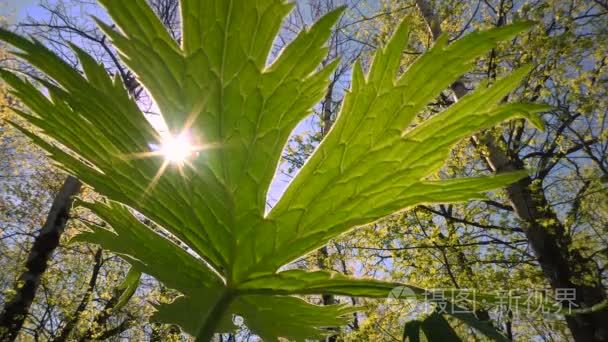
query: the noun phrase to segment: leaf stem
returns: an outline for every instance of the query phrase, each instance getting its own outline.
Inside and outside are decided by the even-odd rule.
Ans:
[[[225,290],[222,294],[218,299],[212,309],[206,317],[198,333],[196,338],[196,342],[209,342],[211,341],[224,314],[233,299],[233,293],[229,290]]]

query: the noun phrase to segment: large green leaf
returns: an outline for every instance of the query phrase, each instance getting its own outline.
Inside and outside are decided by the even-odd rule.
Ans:
[[[403,338],[403,342],[420,342],[420,330],[422,322],[418,320],[412,320],[407,322],[404,326]]]
[[[351,229],[416,204],[466,201],[520,179],[522,173],[449,180],[431,179],[441,167],[451,147],[474,132],[515,117],[529,118],[537,126],[543,125],[534,114],[546,108],[538,105],[500,103],[528,73],[526,66],[492,85],[483,85],[450,108],[415,126],[415,117],[436,96],[470,68],[480,55],[531,26],[522,22],[487,31],[472,33],[448,46],[446,35],[402,74],[398,75],[402,51],[408,41],[407,24],[400,24],[388,45],[377,52],[367,75],[357,63],[352,72],[352,84],[334,126],[271,211],[265,214],[266,195],[290,132],[323,96],[337,62],[318,68],[328,49],[324,45],[343,9],[330,12],[309,29],[302,32],[269,64],[271,45],[284,17],[294,5],[278,0],[182,0],[182,45],[173,40],[144,0],[101,0],[118,29],[99,19],[100,28],[112,39],[122,58],[155,101],[172,135],[188,134],[200,150],[184,165],[169,164],[152,146],[163,143],[158,132],[150,125],[118,78],[109,76],[101,65],[75,46],[83,72],[73,68],[39,43],[0,29],[0,38],[19,50],[13,52],[48,76],[33,83],[4,69],[0,74],[29,111],[14,110],[36,128],[15,126],[48,152],[56,163],[107,198],[105,203],[82,203],[107,224],[103,226],[90,225],[75,241],[95,243],[124,257],[136,271],[149,274],[185,295],[172,303],[160,305],[155,319],[176,324],[203,340],[215,332],[232,328],[232,318],[239,315],[250,329],[266,339],[285,337],[298,340],[323,335],[323,328],[344,324],[353,307],[313,305],[293,295],[329,293],[354,296],[383,297],[400,284],[346,277],[325,272],[279,271],[281,267]],[[476,325],[482,332],[491,337],[485,326]],[[478,323],[467,316],[465,322],[473,326]],[[144,217],[154,224],[143,224]]]
[[[117,310],[125,306],[131,298],[135,293],[140,283],[141,276],[141,272],[132,267],[127,274],[123,282],[117,287],[117,291],[119,291],[119,296],[117,301],[112,310]]]
[[[441,314],[437,313],[433,313],[421,322],[421,328],[428,341],[448,341],[455,342],[462,341],[448,322]]]
[[[242,317],[247,327],[266,340],[276,340],[280,337],[301,341],[308,339],[320,338],[330,333],[326,328],[344,325],[352,318],[352,314],[357,308],[341,305],[321,306],[308,303],[302,299],[290,296],[270,295],[242,295],[230,302],[225,310],[230,314],[223,315],[217,331],[226,332],[233,332],[235,328],[233,322],[238,321],[238,317]],[[172,303],[160,306],[158,311],[153,319],[168,323],[178,324],[187,332],[195,334],[200,330],[203,322],[200,318],[207,314],[204,310],[205,306],[195,299],[181,297]],[[209,297],[201,300],[208,301]]]
[[[463,340],[459,337],[446,318],[438,312],[433,312],[428,316],[421,320],[413,320],[409,321],[404,325],[403,338],[403,342],[420,342],[420,333],[423,332],[427,341],[459,341]],[[458,308],[463,313],[452,314],[463,322],[475,328],[487,337],[495,341],[508,342],[508,338],[499,332],[488,322],[480,321],[471,313],[466,313],[463,308]]]
[[[87,242],[100,245],[106,249],[122,256],[138,270],[153,276],[169,287],[176,288],[186,294],[197,294],[203,289],[208,292],[213,291],[217,293],[224,284],[219,275],[209,271],[204,261],[189,252],[185,246],[179,246],[175,240],[171,241],[159,231],[152,231],[149,226],[141,222],[122,205],[112,202],[108,205],[99,202],[93,203],[81,202],[81,205],[91,210],[112,227],[113,231],[90,223],[86,223],[90,231],[86,231],[73,238],[72,242]]]

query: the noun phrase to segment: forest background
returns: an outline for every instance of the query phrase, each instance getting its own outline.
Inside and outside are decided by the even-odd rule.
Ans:
[[[552,301],[560,300],[560,289],[575,289],[574,305],[588,307],[606,301],[608,242],[608,199],[606,185],[608,177],[608,66],[608,2],[601,0],[522,1],[302,0],[286,20],[274,48],[275,56],[298,32],[329,11],[341,5],[349,6],[332,34],[325,63],[342,56],[324,100],[315,107],[314,113],[293,131],[267,201],[270,208],[331,126],[350,83],[350,68],[357,58],[367,67],[373,51],[384,42],[403,18],[411,23],[413,39],[402,57],[403,70],[431,45],[441,32],[447,32],[452,41],[474,30],[504,25],[523,18],[539,22],[533,30],[499,46],[476,63],[476,68],[431,103],[419,119],[434,115],[483,81],[491,81],[528,62],[535,66],[519,89],[508,99],[549,104],[554,108],[542,115],[547,130],[541,132],[523,120],[512,121],[459,144],[438,176],[446,178],[487,174],[526,168],[531,176],[482,200],[455,205],[418,206],[357,230],[347,238],[337,239],[321,250],[293,263],[292,268],[319,269],[414,284],[431,289],[468,289],[481,292],[518,291],[524,294],[546,293]],[[155,303],[170,301],[178,294],[145,275],[129,302],[118,305],[128,267],[120,258],[90,245],[67,243],[91,218],[85,211],[72,210],[56,246],[50,250],[48,268],[40,273],[41,281],[18,336],[22,340],[146,340],[157,341],[190,339],[178,327],[147,322]],[[23,136],[0,119],[0,303],[3,319],[7,318],[7,307],[20,289],[28,258],[36,248],[50,209],[66,178]],[[105,64],[109,72],[118,74],[159,131],[164,129],[154,106],[131,72],[117,58],[117,52],[88,15],[104,13],[93,0],[45,0],[3,3],[4,25],[37,38],[77,68],[78,63],[67,42],[77,44]],[[537,308],[517,313],[511,307],[490,306],[474,308],[478,316],[490,322],[512,340],[571,341],[586,328],[600,330],[600,313],[581,318],[590,324],[580,324]],[[366,306],[366,310],[353,316],[352,322],[329,339],[336,340],[402,341],[404,323],[411,318],[412,305],[393,305],[388,301],[325,297],[309,299],[322,304],[345,302]],[[148,0],[176,40],[180,37],[178,0]],[[38,72],[0,51],[0,65],[35,76]],[[15,119],[6,106],[19,105],[2,89],[0,118]],[[451,321],[462,340],[483,339],[475,330]],[[255,340],[244,326],[237,334],[220,336],[220,340]],[[79,192],[80,197],[95,197],[85,186]]]

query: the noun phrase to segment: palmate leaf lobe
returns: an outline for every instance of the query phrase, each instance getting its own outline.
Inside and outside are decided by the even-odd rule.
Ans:
[[[344,8],[330,12],[299,35],[267,66],[273,40],[292,5],[279,0],[181,0],[183,31],[181,44],[173,40],[144,0],[99,0],[118,28],[97,19],[100,28],[111,38],[121,57],[155,101],[171,133],[189,132],[205,149],[182,170],[167,164],[159,157],[144,158],[134,157],[152,152],[151,145],[160,143],[160,138],[117,77],[111,77],[91,56],[74,46],[83,71],[72,68],[40,43],[0,29],[0,38],[18,50],[14,53],[40,70],[49,80],[38,80],[45,90],[5,69],[0,74],[29,111],[15,110],[36,129],[13,125],[34,140],[61,167],[105,196],[108,202],[82,203],[112,228],[89,225],[90,231],[81,233],[75,240],[97,244],[123,257],[136,271],[148,274],[184,294],[173,303],[160,305],[154,318],[177,325],[200,338],[232,329],[232,318],[241,316],[249,329],[268,340],[284,337],[295,340],[323,336],[326,327],[345,324],[354,309],[342,305],[316,306],[294,296],[313,294],[330,294],[382,298],[400,284],[346,277],[325,272],[278,271],[283,266],[353,228],[417,204],[467,201],[520,179],[523,173],[448,180],[428,180],[439,170],[453,145],[477,131],[517,117],[542,125],[536,114],[546,109],[544,105],[500,102],[529,73],[527,66],[489,86],[483,85],[451,107],[415,127],[409,127],[418,113],[437,95],[473,66],[474,61],[499,43],[530,27],[531,23],[522,22],[487,31],[475,32],[449,45],[445,36],[398,77],[402,51],[409,39],[407,24],[402,22],[385,48],[378,50],[367,74],[358,63],[354,66],[351,85],[334,126],[270,212],[265,212],[267,193],[289,134],[323,97],[338,60],[318,68],[328,51],[325,43]],[[156,229],[140,221],[131,208],[155,223]],[[500,336],[480,325],[478,329],[492,339]]]

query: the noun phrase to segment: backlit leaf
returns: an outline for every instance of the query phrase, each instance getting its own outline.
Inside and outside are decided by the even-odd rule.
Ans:
[[[430,179],[442,166],[452,146],[473,133],[512,118],[526,118],[539,127],[542,123],[535,114],[547,108],[536,104],[500,103],[530,71],[526,66],[490,86],[483,85],[446,110],[413,127],[414,119],[438,94],[471,68],[475,60],[500,43],[531,27],[526,21],[487,31],[475,32],[449,45],[446,35],[399,76],[401,53],[408,41],[407,23],[400,24],[388,45],[378,51],[367,74],[357,63],[352,74],[352,84],[334,126],[270,212],[265,214],[267,193],[289,134],[323,97],[337,61],[318,68],[327,53],[326,42],[343,9],[332,11],[297,36],[269,65],[271,47],[282,21],[294,5],[278,0],[181,0],[183,42],[174,41],[144,0],[99,0],[117,26],[98,20],[99,27],[111,38],[121,57],[155,101],[172,135],[187,133],[198,152],[183,165],[170,164],[154,147],[163,142],[117,77],[112,77],[84,51],[73,47],[81,63],[82,72],[71,67],[39,43],[0,29],[0,39],[13,46],[16,54],[48,76],[49,81],[37,80],[43,89],[5,69],[0,74],[29,111],[15,111],[36,128],[32,130],[13,124],[49,153],[56,163],[106,197],[108,202],[82,203],[107,224],[103,226],[92,225],[74,241],[94,243],[122,256],[136,271],[148,274],[184,294],[172,303],[160,305],[154,319],[177,324],[200,339],[234,328],[233,318],[242,317],[246,326],[268,341],[280,337],[296,340],[321,337],[332,327],[346,324],[354,308],[341,305],[317,306],[294,295],[327,293],[382,298],[400,284],[347,277],[326,272],[278,271],[281,267],[319,247],[348,230],[418,204],[467,201],[520,179],[524,174],[516,173],[485,177],[442,180]]]

